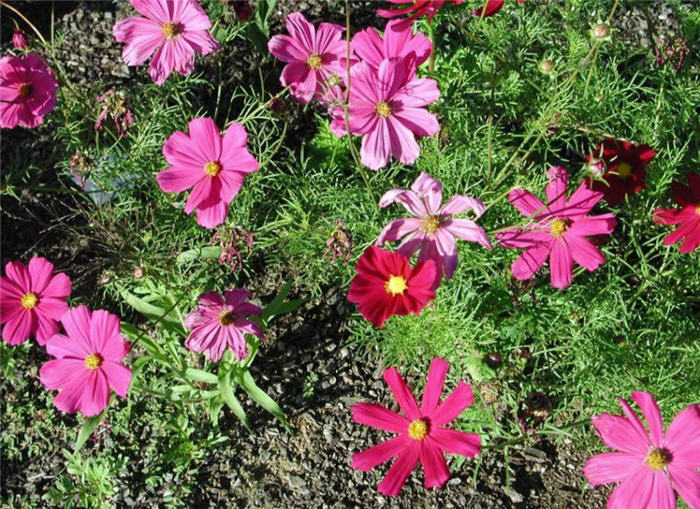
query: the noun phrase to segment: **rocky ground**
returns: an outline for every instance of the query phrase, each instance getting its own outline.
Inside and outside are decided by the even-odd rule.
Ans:
[[[290,417],[295,433],[291,436],[265,414],[253,412],[255,434],[243,436],[232,430],[233,438],[199,463],[197,491],[191,494],[190,504],[199,507],[233,506],[238,507],[458,507],[575,508],[602,507],[608,491],[585,488],[579,471],[586,456],[564,442],[537,441],[511,450],[507,461],[502,452],[491,451],[480,461],[468,461],[458,468],[452,466],[453,476],[443,491],[423,489],[421,471],[412,474],[400,498],[390,500],[376,493],[376,486],[387,469],[385,465],[367,474],[350,468],[351,453],[366,449],[386,436],[352,422],[349,408],[357,401],[380,401],[391,404],[390,395],[381,378],[382,365],[375,355],[348,344],[344,326],[348,311],[344,296],[331,288],[325,297],[276,327],[256,365],[258,382],[287,409],[296,409]],[[109,2],[70,3],[58,3],[56,28],[65,33],[66,42],[58,54],[76,84],[93,83],[98,79],[109,86],[119,86],[132,79],[145,79],[145,72],[125,67],[110,31],[115,20],[124,16]],[[55,251],[61,268],[84,258],[74,256],[75,246],[63,249],[53,227],[57,218],[69,211],[47,207],[42,196],[26,196],[22,204],[3,196],[2,215],[3,261],[26,256],[39,250],[48,257]],[[672,30],[677,24],[664,4],[646,3],[623,12],[615,23],[633,44],[650,45],[649,20],[651,15],[656,30]],[[46,456],[39,464],[3,467],[3,495],[26,493],[32,490],[32,476],[57,470],[64,459],[58,454]],[[3,134],[3,158],[20,147],[26,157],[42,160],[49,170],[54,160],[48,134],[37,136],[29,131],[17,130]],[[343,23],[343,13],[339,2],[297,2],[281,0],[272,20],[274,32],[280,29],[285,14],[293,10],[306,11],[313,22],[324,18]],[[135,477],[119,486],[118,506],[150,507],[158,505],[163,493],[149,489]],[[256,64],[249,47],[220,56],[222,65],[230,66],[232,80],[257,82]],[[365,6],[354,22],[369,25],[375,20],[370,7]],[[35,4],[28,7],[31,19],[44,8]],[[215,72],[219,60],[212,60],[206,72]],[[8,21],[3,19],[3,44],[6,40]],[[45,14],[40,28],[46,29],[49,23]]]

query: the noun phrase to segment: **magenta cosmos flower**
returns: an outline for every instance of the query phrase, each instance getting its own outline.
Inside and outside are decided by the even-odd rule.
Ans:
[[[487,17],[495,14],[500,11],[504,4],[504,0],[487,0],[487,2],[481,7],[472,11],[473,14],[475,15]],[[526,0],[516,0],[520,3],[524,3]]]
[[[232,350],[237,359],[241,360],[247,358],[249,354],[248,347],[244,334],[252,334],[263,340],[264,336],[260,325],[246,318],[245,315],[261,315],[261,308],[247,301],[250,296],[250,292],[243,289],[235,289],[225,292],[225,297],[213,291],[206,292],[199,297],[200,304],[189,313],[185,320],[185,327],[191,330],[184,346],[195,352],[204,352],[208,360],[215,362],[220,360],[227,347]]]
[[[56,105],[56,92],[58,85],[53,73],[36,53],[30,53],[23,57],[17,57],[9,56],[0,58],[0,128],[13,128],[19,125],[24,127],[31,128],[37,127],[43,122],[44,116],[54,109]]]
[[[484,230],[471,220],[455,218],[451,217],[471,209],[478,218],[485,210],[485,205],[478,199],[463,195],[454,195],[442,206],[442,183],[425,173],[421,173],[409,189],[393,189],[385,193],[380,200],[379,207],[385,207],[393,203],[401,203],[414,217],[395,220],[388,223],[381,233],[377,241],[377,246],[406,237],[397,251],[409,258],[416,250],[420,250],[418,262],[433,259],[447,279],[451,278],[458,261],[458,254],[455,238],[476,242],[491,250],[491,244]]]
[[[352,467],[366,472],[396,456],[395,461],[378,487],[378,491],[385,495],[397,496],[419,459],[424,471],[426,488],[442,487],[451,475],[444,459],[444,452],[472,457],[480,453],[480,435],[444,428],[473,403],[474,397],[470,385],[460,382],[455,390],[440,403],[441,396],[449,364],[441,358],[434,358],[430,367],[420,408],[409,387],[394,367],[384,370],[384,380],[390,388],[403,414],[399,414],[374,403],[358,403],[352,407],[353,419],[358,423],[394,433],[398,436],[352,456]]]
[[[574,261],[591,272],[595,270],[605,261],[604,255],[586,238],[590,236],[611,234],[616,224],[614,215],[609,213],[595,216],[587,215],[603,196],[602,193],[590,190],[584,181],[567,201],[566,194],[568,175],[563,167],[553,167],[548,172],[551,181],[546,188],[546,194],[549,202],[546,206],[530,192],[522,189],[516,189],[510,192],[508,196],[510,202],[525,216],[532,221],[524,227],[497,234],[501,246],[508,248],[525,248],[523,254],[512,265],[511,269],[514,277],[520,280],[530,279],[549,257],[550,262],[551,284],[557,288],[564,288],[571,284]]]
[[[259,169],[259,163],[247,150],[247,133],[242,125],[232,122],[222,137],[213,118],[197,118],[189,121],[189,135],[178,130],[170,136],[163,147],[163,153],[167,161],[171,166],[157,175],[156,180],[164,192],[181,192],[193,187],[185,206],[185,213],[189,214],[196,208],[198,225],[211,229],[225,221],[229,205],[240,189],[246,175]]]
[[[680,248],[680,253],[691,253],[700,245],[700,174],[692,173],[688,175],[688,185],[686,186],[676,181],[671,183],[674,199],[680,208],[671,209],[657,208],[654,212],[654,221],[663,225],[679,225],[676,230],[667,235],[663,241],[663,245],[671,245],[683,241]]]
[[[608,509],[627,509],[636,508],[659,509],[671,509],[676,507],[675,490],[691,509],[700,508],[700,444],[700,404],[692,404],[677,415],[664,434],[662,417],[656,402],[651,394],[644,392],[633,392],[631,398],[640,407],[647,424],[647,428],[624,399],[618,398],[625,416],[603,414],[592,418],[592,422],[605,445],[620,452],[608,452],[595,455],[586,462],[583,472],[588,481],[595,486],[610,483],[619,483],[612,493],[607,504]]]
[[[275,35],[268,43],[269,52],[278,59],[287,63],[282,72],[280,79],[283,86],[289,86],[291,95],[303,104],[315,97],[321,97],[326,89],[329,88],[328,81],[331,74],[342,77],[346,70],[344,62],[347,56],[347,44],[341,37],[344,30],[342,26],[329,23],[321,23],[317,31],[313,25],[307,21],[303,14],[296,12],[287,16],[286,25],[289,35]]]
[[[391,18],[404,15],[409,13],[409,17],[400,21],[405,25],[409,25],[416,19],[423,16],[427,16],[429,21],[431,21],[439,9],[446,3],[449,5],[460,5],[464,0],[413,0],[411,3],[406,0],[386,0],[393,4],[409,4],[404,7],[396,9],[377,9],[377,15],[386,18]]]
[[[352,66],[349,100],[349,117],[350,129],[353,134],[363,135],[361,154],[361,162],[371,169],[377,170],[387,165],[392,156],[405,164],[411,164],[419,157],[420,149],[415,137],[430,136],[437,133],[440,127],[435,115],[428,112],[424,107],[436,101],[440,96],[436,80],[415,78],[415,65],[413,56],[403,58],[393,58],[383,59],[377,71],[364,61]]]
[[[68,276],[62,273],[54,274],[54,265],[43,257],[35,257],[30,260],[28,267],[17,261],[7,263],[5,267],[5,276],[0,277],[0,323],[5,324],[2,333],[3,340],[13,346],[24,342],[33,334],[40,345],[44,345],[58,330],[57,322],[68,308],[66,301],[71,292],[71,282]]]
[[[417,67],[425,62],[429,57],[432,50],[432,42],[422,33],[413,33],[412,25],[407,25],[399,20],[392,20],[387,23],[382,37],[375,28],[371,27],[359,32],[352,38],[351,45],[352,50],[357,57],[377,70],[385,58],[414,56],[414,62]]]
[[[153,54],[149,70],[150,75],[155,84],[162,85],[174,70],[183,75],[188,75],[194,70],[195,53],[205,55],[217,50],[220,46],[208,31],[212,25],[206,13],[195,0],[131,0],[131,6],[144,17],[135,16],[118,21],[113,28],[113,33],[117,41],[126,43],[122,53],[123,61],[130,66],[141,66]]]
[[[56,334],[46,344],[47,353],[57,358],[43,364],[40,370],[40,380],[47,389],[61,391],[54,399],[55,406],[63,412],[72,413],[79,411],[86,416],[97,415],[108,406],[111,388],[122,398],[126,397],[131,381],[131,370],[120,363],[129,351],[129,346],[120,333],[120,318],[104,310],[91,311],[85,306],[80,306],[66,312],[60,320],[67,335]]]

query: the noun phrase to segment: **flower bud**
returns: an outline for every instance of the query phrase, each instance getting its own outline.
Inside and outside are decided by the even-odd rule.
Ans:
[[[592,31],[593,35],[596,39],[607,39],[610,35],[610,28],[607,24],[603,23],[599,23],[594,26]]]
[[[602,159],[592,158],[587,164],[587,168],[590,173],[596,178],[600,178],[606,173],[607,167],[606,162]]]
[[[23,31],[16,27],[13,32],[12,41],[13,46],[17,49],[26,49],[29,45],[29,41],[27,35]]]
[[[485,357],[485,361],[487,365],[491,368],[498,368],[502,363],[502,358],[500,354],[493,352],[495,353],[490,353]]]
[[[553,61],[550,59],[544,59],[540,64],[540,71],[543,73],[547,74],[551,73],[554,69],[555,65]]]
[[[286,103],[284,99],[280,98],[272,98],[268,103],[269,108],[275,113],[279,115],[283,113],[286,109]]]
[[[133,269],[132,274],[134,278],[139,279],[143,278],[145,274],[145,270],[143,266],[137,266]]]

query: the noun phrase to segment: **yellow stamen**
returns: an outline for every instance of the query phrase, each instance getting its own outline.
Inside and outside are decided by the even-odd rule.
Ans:
[[[401,294],[408,288],[406,280],[403,276],[390,275],[389,280],[385,284],[385,288],[386,292],[391,294],[394,296]]]
[[[632,166],[628,163],[623,161],[617,166],[617,170],[616,170],[619,177],[624,179],[629,178],[632,174]]]
[[[39,300],[37,296],[33,293],[28,293],[21,297],[20,303],[22,307],[28,310],[32,309],[38,305]]]
[[[379,116],[383,117],[387,117],[391,114],[392,110],[390,105],[386,102],[384,101],[380,101],[376,106],[376,112]]]
[[[699,216],[700,214],[700,206],[697,206],[696,211]]]
[[[102,357],[98,354],[90,354],[85,358],[84,362],[85,368],[92,370],[98,369],[101,365],[103,361]]]
[[[408,433],[410,437],[415,440],[421,440],[425,438],[428,434],[429,430],[429,425],[427,421],[422,419],[418,419],[411,422],[408,429]]]
[[[316,70],[321,68],[323,63],[321,55],[315,54],[310,55],[307,60],[307,65],[312,69]]]
[[[208,162],[205,166],[204,170],[205,174],[211,177],[215,177],[221,172],[222,168],[221,164],[219,162],[213,161],[212,162]]]
[[[234,322],[235,320],[235,313],[231,311],[224,311],[220,313],[219,318],[219,323],[223,326],[227,326]]]
[[[176,37],[180,34],[181,30],[181,26],[179,23],[171,22],[166,22],[162,27],[162,32],[165,37],[171,39]]]
[[[422,224],[422,228],[426,233],[431,234],[435,233],[440,227],[440,222],[439,218],[433,215],[430,215],[426,218],[425,218]]]
[[[654,471],[658,471],[662,469],[671,462],[672,458],[670,452],[665,449],[658,449],[654,448],[647,455],[645,459],[645,464]]]
[[[569,225],[569,221],[561,218],[557,218],[551,222],[550,227],[550,233],[555,237],[561,237],[567,230]]]
[[[30,95],[32,91],[32,86],[29,84],[25,83],[18,86],[17,92],[20,97],[26,97]]]

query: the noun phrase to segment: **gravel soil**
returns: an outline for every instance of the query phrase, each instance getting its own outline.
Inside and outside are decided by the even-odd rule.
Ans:
[[[185,502],[192,507],[366,507],[577,508],[602,507],[609,490],[585,487],[579,471],[587,455],[573,449],[569,443],[535,439],[526,446],[512,447],[507,460],[501,452],[491,451],[478,462],[470,460],[458,467],[451,466],[453,476],[443,491],[423,489],[420,468],[410,476],[400,498],[390,499],[377,494],[376,487],[388,466],[364,474],[349,467],[352,453],[368,448],[388,436],[352,422],[349,408],[358,401],[378,401],[391,406],[390,392],[381,379],[382,365],[376,354],[348,344],[344,324],[350,310],[343,294],[331,288],[327,295],[276,325],[254,368],[257,381],[289,412],[294,434],[289,435],[265,413],[250,407],[254,434],[247,435],[234,420],[222,422],[231,439],[197,462],[197,487]],[[76,84],[103,82],[105,88],[148,79],[144,70],[125,67],[110,31],[114,21],[123,17],[127,7],[105,2],[57,2],[56,25],[68,40],[58,55]],[[85,263],[90,257],[89,247],[63,245],[54,228],[56,221],[70,213],[64,206],[46,206],[47,197],[25,195],[21,202],[2,196],[2,261],[39,254],[54,258],[61,270],[69,270],[72,263]],[[2,501],[23,494],[42,507],[41,494],[65,463],[59,449],[69,446],[64,437],[43,437],[51,441],[55,452],[30,463],[9,461],[2,450]],[[55,157],[48,132],[14,130],[2,133],[2,156],[5,163],[29,158],[43,162],[50,180]],[[203,68],[205,74],[217,72],[219,64],[225,67],[233,82],[258,84],[258,55],[244,44],[228,53],[211,58]],[[632,8],[621,14],[616,25],[626,30],[631,44],[650,45],[647,25],[650,14],[672,31],[675,25],[668,7],[650,2],[646,9]],[[118,479],[117,506],[160,507],[168,489],[147,486],[142,476],[130,475]],[[303,10],[314,23],[323,19],[343,23],[342,3],[280,0],[271,23],[273,32],[280,31],[285,14],[293,10]],[[37,372],[38,360],[30,356],[17,362],[17,376],[28,379],[25,391],[40,393]],[[14,3],[46,32],[49,24],[45,3]],[[378,22],[369,3],[352,2],[358,13],[353,23],[366,26]],[[3,380],[2,410],[6,409],[5,398],[20,399],[14,380]],[[262,295],[276,287],[281,275],[269,275],[256,289]],[[2,44],[6,49],[12,26],[8,15],[2,21]],[[287,134],[295,145],[303,144],[304,127]],[[131,457],[129,470],[137,471],[142,457]],[[307,127],[312,113],[295,112]],[[265,81],[276,84],[278,68]],[[3,426],[2,434],[15,432]],[[420,381],[409,376],[412,386]]]

